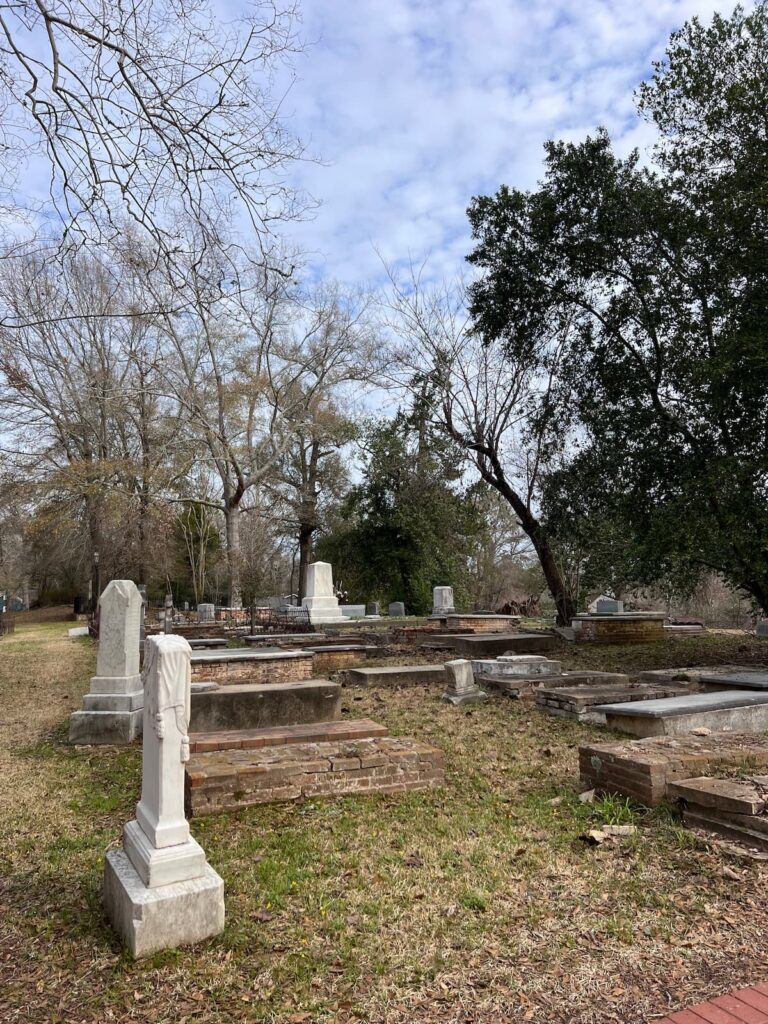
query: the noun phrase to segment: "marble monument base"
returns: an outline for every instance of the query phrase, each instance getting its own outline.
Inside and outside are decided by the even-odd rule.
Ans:
[[[145,885],[123,849],[107,851],[103,889],[103,902],[108,919],[133,956],[138,959],[158,951],[196,943],[220,933],[224,927],[224,883],[220,876],[205,862],[202,875],[183,881],[150,887]]]
[[[107,744],[129,744],[142,735],[144,697],[141,676],[137,674],[128,676],[95,676],[91,678],[90,690],[83,698],[81,710],[73,713],[70,718],[69,742],[78,745]]]
[[[342,614],[338,600],[334,597],[306,597],[302,603],[302,607],[308,611],[311,624],[334,623],[348,623],[348,618]]]
[[[69,742],[76,745],[100,745],[107,744],[120,745],[129,744],[142,735],[143,727],[142,708],[131,711],[118,711],[98,710],[74,712],[70,717]]]
[[[450,703],[455,706],[459,706],[467,704],[474,704],[482,702],[488,699],[488,695],[485,691],[475,688],[475,690],[461,693],[446,691],[442,696],[442,700]]]

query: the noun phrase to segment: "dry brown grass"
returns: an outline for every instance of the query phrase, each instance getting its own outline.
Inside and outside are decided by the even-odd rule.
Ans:
[[[722,855],[679,827],[669,814],[637,812],[614,800],[583,806],[576,797],[577,743],[599,731],[541,715],[528,705],[497,697],[471,711],[440,704],[439,689],[345,690],[347,714],[377,718],[395,732],[412,734],[441,746],[447,754],[448,781],[443,791],[267,807],[193,822],[193,830],[226,883],[228,923],[222,937],[134,965],[125,957],[102,918],[99,892],[104,849],[117,840],[139,791],[138,750],[72,749],[63,744],[65,716],[78,704],[93,667],[88,642],[63,640],[64,626],[38,626],[0,641],[0,700],[4,709],[0,748],[3,780],[0,823],[0,1020],[27,1022],[219,1022],[237,1020],[276,1022],[462,1022],[533,1021],[539,1024],[640,1024],[680,1005],[768,976],[763,865],[731,862],[741,879],[724,876]],[[578,838],[591,823],[632,819],[639,827],[638,838],[610,847],[587,848]]]

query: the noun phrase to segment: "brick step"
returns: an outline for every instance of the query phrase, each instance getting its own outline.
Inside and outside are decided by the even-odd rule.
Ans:
[[[235,810],[258,804],[324,796],[379,793],[393,793],[431,788],[444,782],[444,763],[442,751],[413,739],[380,735],[362,739],[283,744],[250,749],[229,749],[194,754],[187,764],[185,779],[186,810],[190,817]]]
[[[273,746],[353,740],[388,736],[388,730],[383,726],[370,720],[362,719],[350,721],[331,721],[258,729],[251,729],[190,733],[190,753],[197,754],[216,751],[247,750]]]

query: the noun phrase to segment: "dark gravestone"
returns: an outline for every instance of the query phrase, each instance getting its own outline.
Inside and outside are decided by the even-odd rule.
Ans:
[[[405,606],[403,602],[391,602],[388,608],[388,613],[390,616],[401,617],[405,616]]]
[[[366,608],[366,615],[372,615],[376,616],[380,615],[380,607],[379,603],[374,601],[367,603]]]

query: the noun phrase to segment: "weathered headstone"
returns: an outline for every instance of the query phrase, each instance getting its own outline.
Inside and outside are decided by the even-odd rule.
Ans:
[[[141,734],[142,722],[143,692],[140,674],[140,660],[141,596],[135,584],[129,580],[116,580],[109,583],[99,599],[99,638],[96,675],[91,679],[90,690],[83,698],[82,710],[72,713],[70,720],[69,741],[76,744],[115,744],[130,743]]]
[[[442,700],[458,705],[478,703],[487,699],[487,694],[478,688],[475,682],[472,667],[472,663],[468,660],[459,659],[446,662],[444,666],[448,684],[446,691],[442,696]]]
[[[453,588],[448,586],[434,587],[433,594],[433,609],[432,614],[435,616],[443,616],[449,613],[455,613]]]
[[[215,605],[210,603],[202,603],[197,605],[198,618],[200,622],[211,622],[215,621]]]
[[[610,598],[602,597],[597,599],[595,606],[595,613],[600,615],[611,614],[617,614],[622,613],[624,609],[623,602]]]
[[[376,601],[366,603],[365,612],[366,616],[380,616],[380,604]]]
[[[307,568],[306,595],[302,602],[302,607],[308,609],[311,623],[336,622],[343,621],[343,617],[333,585],[332,574],[332,566],[325,562],[310,563]]]
[[[388,613],[390,616],[401,617],[405,617],[405,606],[403,602],[393,602],[389,604]]]
[[[204,851],[191,836],[184,812],[184,764],[189,758],[188,724],[190,712],[191,648],[185,639],[178,636],[148,637],[144,673],[144,726],[141,798],[136,809],[136,818],[124,826],[122,848],[107,851],[103,895],[106,915],[134,957],[141,958],[157,951],[197,942],[224,930],[224,895],[222,878],[208,865]]]
[[[756,627],[756,636],[762,638],[768,638],[768,619],[762,619],[757,622]]]

